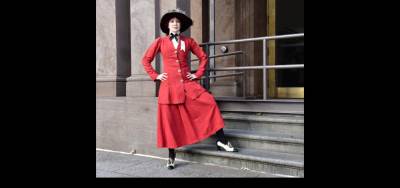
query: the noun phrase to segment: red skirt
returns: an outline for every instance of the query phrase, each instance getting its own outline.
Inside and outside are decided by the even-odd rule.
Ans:
[[[157,148],[175,148],[196,143],[205,139],[216,133],[220,129],[224,127],[224,122],[222,116],[214,98],[210,93],[204,92],[198,98],[192,99],[187,96],[184,104],[158,104],[157,133]]]

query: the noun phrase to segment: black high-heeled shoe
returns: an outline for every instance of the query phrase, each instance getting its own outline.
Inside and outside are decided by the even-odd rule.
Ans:
[[[221,141],[217,141],[216,144],[217,145],[217,149],[221,151],[221,150],[229,152],[238,152],[238,149],[234,148],[228,140],[227,144],[222,143]]]
[[[175,168],[174,166],[174,163],[175,159],[169,158],[167,163],[167,167],[170,171],[171,170]]]

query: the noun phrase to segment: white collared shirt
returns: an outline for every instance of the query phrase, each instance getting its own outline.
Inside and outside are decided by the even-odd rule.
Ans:
[[[178,43],[177,39],[176,41],[175,39],[176,38],[172,39],[173,44],[175,49],[177,49]],[[181,50],[185,51],[185,44],[183,40],[181,40]],[[180,36],[177,37],[179,38]],[[179,34],[179,32],[177,33]]]
[[[173,39],[172,40],[173,44],[175,49],[177,49],[178,43],[175,38]],[[178,37],[179,37],[179,36],[178,35]]]

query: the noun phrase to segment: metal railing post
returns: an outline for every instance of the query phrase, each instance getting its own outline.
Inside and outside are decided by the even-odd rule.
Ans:
[[[206,54],[208,59],[207,58],[208,62],[206,68],[205,75],[204,84],[204,88],[207,90],[209,90],[210,86],[210,77],[209,79],[210,71],[210,62],[209,53],[210,55],[209,50],[209,45],[206,45],[204,46]]]
[[[245,100],[246,96],[246,91],[247,91],[246,87],[247,87],[246,81],[248,80],[246,80],[248,73],[247,75],[247,71],[244,71],[244,75],[242,77],[242,83],[243,81],[242,86],[243,87],[242,90],[243,88],[242,94],[243,92],[243,97]],[[241,66],[245,66],[245,56],[244,52],[241,56],[242,61],[241,64],[240,62]]]
[[[267,69],[264,67],[263,70],[263,100],[266,100],[267,98],[267,88],[268,84],[267,79]],[[264,66],[268,65],[267,64],[267,41],[265,38],[263,41],[263,66]]]

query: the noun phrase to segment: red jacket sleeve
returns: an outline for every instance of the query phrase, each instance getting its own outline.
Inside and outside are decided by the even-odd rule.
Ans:
[[[160,50],[160,45],[161,41],[160,38],[157,38],[150,46],[146,51],[142,59],[142,62],[141,62],[145,70],[153,81],[155,81],[158,75],[158,73],[154,69],[151,64],[154,58]]]
[[[198,57],[199,61],[199,66],[195,74],[198,79],[200,79],[203,75],[206,69],[206,66],[208,62],[208,59],[206,54],[203,50],[196,42],[193,38],[190,43],[190,47],[192,52],[193,53]]]

